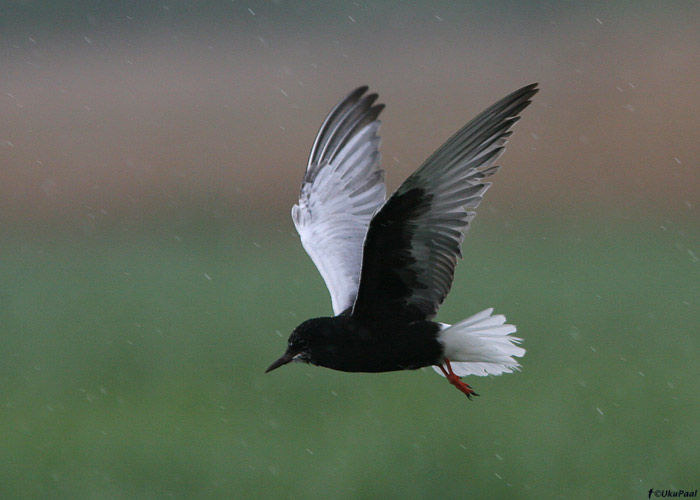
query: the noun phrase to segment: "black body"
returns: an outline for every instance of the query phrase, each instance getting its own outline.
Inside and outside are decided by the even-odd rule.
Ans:
[[[299,355],[298,360],[337,370],[351,372],[383,372],[410,369],[415,369],[440,363],[443,358],[443,347],[436,338],[440,328],[439,324],[429,321],[416,321],[409,323],[386,322],[370,324],[358,321],[353,315],[344,314],[339,316],[315,318],[306,321],[297,327],[290,336],[287,352],[294,356]]]

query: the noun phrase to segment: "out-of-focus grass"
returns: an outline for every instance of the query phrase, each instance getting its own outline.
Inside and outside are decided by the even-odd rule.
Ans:
[[[506,228],[480,221],[467,242],[454,289],[438,318],[451,323],[491,305],[518,325],[528,351],[519,374],[468,380],[482,396],[471,403],[430,370],[384,374],[346,374],[298,364],[264,376],[264,368],[283,351],[287,334],[304,318],[329,313],[329,301],[322,282],[293,234],[265,229],[171,233],[122,232],[73,238],[10,236],[3,241],[0,268],[0,435],[0,490],[6,499],[320,498],[644,498],[650,488],[698,488],[700,438],[699,288],[698,242],[680,227],[636,228],[620,224],[569,226],[517,222]]]

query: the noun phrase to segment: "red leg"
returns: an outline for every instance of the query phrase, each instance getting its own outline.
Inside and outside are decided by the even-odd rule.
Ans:
[[[449,359],[445,357],[445,365],[447,368],[446,370],[442,365],[438,365],[440,369],[450,383],[467,396],[471,400],[473,396],[478,396],[478,394],[467,384],[460,379],[453,371]]]

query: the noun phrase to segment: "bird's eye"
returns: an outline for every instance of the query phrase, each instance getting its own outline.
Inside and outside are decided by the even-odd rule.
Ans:
[[[290,341],[288,344],[288,350],[295,352],[300,352],[306,349],[306,342],[296,340],[294,341]]]

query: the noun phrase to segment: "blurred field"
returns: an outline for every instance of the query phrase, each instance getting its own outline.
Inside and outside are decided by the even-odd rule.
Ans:
[[[646,227],[570,220],[564,224],[504,223],[486,212],[470,234],[454,290],[439,316],[450,323],[491,305],[518,325],[528,351],[520,374],[469,380],[482,396],[471,403],[430,370],[376,375],[339,373],[304,365],[294,365],[264,376],[263,369],[283,350],[287,334],[301,319],[330,312],[325,288],[287,225],[257,227],[215,225],[186,231],[158,230],[114,231],[80,237],[11,235],[2,244],[2,332],[0,355],[1,413],[0,490],[6,499],[327,498],[644,498],[650,488],[697,488],[700,438],[697,416],[700,412],[697,259],[687,248],[698,248],[697,227],[688,224]]]

